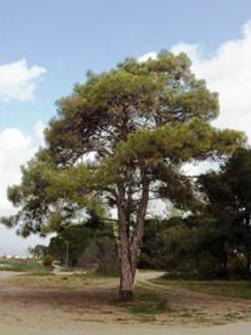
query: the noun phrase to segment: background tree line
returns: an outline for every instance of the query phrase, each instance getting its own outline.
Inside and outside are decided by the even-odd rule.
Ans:
[[[144,268],[152,268],[161,269],[185,276],[198,276],[202,278],[220,278],[225,277],[250,278],[251,270],[250,264],[251,250],[251,149],[239,149],[220,167],[219,171],[201,175],[197,178],[196,185],[203,199],[203,208],[197,215],[175,216],[165,220],[150,220],[147,225],[141,251],[140,266]]]

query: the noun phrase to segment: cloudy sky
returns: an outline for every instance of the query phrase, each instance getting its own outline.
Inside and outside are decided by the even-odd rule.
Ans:
[[[162,49],[169,49],[176,53],[186,51],[193,61],[193,70],[199,78],[206,78],[209,88],[220,93],[221,114],[216,123],[219,127],[228,127],[244,130],[251,140],[251,2],[247,0],[212,0],[208,1],[194,0],[129,0],[125,1],[109,0],[58,0],[52,1],[11,0],[1,1],[0,22],[0,216],[14,212],[6,197],[6,187],[20,180],[20,166],[29,160],[43,140],[43,127],[56,112],[54,104],[57,99],[70,93],[74,83],[83,81],[88,69],[98,72],[109,69],[127,56],[143,59],[154,56]],[[24,253],[28,245],[36,243],[38,239],[32,238],[26,240],[16,237],[14,232],[0,226],[0,254]]]

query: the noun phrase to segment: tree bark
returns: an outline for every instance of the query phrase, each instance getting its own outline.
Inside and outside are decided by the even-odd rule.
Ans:
[[[121,241],[120,248],[121,255],[120,256],[120,282],[119,295],[119,299],[123,301],[129,301],[133,299],[133,282],[134,280],[132,272],[130,259],[128,253],[128,244],[123,242],[125,241]]]
[[[131,199],[126,199],[124,189],[120,188],[118,197],[117,198],[118,216],[119,224],[119,231],[118,252],[120,267],[120,281],[119,296],[120,300],[125,301],[129,301],[133,299],[133,287],[136,271],[137,266],[138,250],[143,237],[145,216],[149,198],[149,182],[143,173],[142,182],[143,186],[141,198],[138,206],[136,222],[134,229],[130,237],[130,219],[131,213],[128,213],[128,208],[131,209],[126,200],[131,201]]]
[[[119,299],[124,301],[128,301],[133,299],[133,293],[132,289],[133,283],[133,278],[131,265],[131,261],[129,251],[129,244],[128,227],[128,223],[126,219],[126,216],[122,208],[118,208],[119,218],[119,235],[118,250],[120,269],[120,278],[119,295]]]
[[[251,233],[250,228],[250,214],[248,213],[246,217],[246,259],[247,271],[247,275],[250,276],[251,272],[251,263],[250,246],[250,242],[251,238],[250,237]]]
[[[133,281],[131,267],[129,251],[129,241],[128,230],[129,232],[128,226],[129,224],[127,220],[126,212],[125,199],[122,191],[118,198],[118,209],[119,231],[118,251],[120,270],[120,280],[119,295],[119,299],[123,301],[128,301],[133,299],[133,293],[132,289]]]

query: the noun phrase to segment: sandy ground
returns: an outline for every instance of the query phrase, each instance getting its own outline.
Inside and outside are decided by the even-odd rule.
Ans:
[[[40,327],[39,325],[32,327],[13,325],[0,325],[0,334],[9,335],[126,335],[130,334],[141,335],[214,335],[250,335],[251,329],[251,323],[241,323],[207,328],[203,327],[193,329],[189,329],[182,327],[174,327],[143,325],[136,325],[130,326],[117,324],[101,325],[97,323],[95,324],[91,324],[85,323],[76,328],[76,326],[73,328],[68,325],[63,326],[59,328],[49,326],[47,327]]]
[[[86,289],[83,291],[83,282],[75,281],[73,287],[67,281],[65,277],[59,278],[65,284],[58,289],[58,278],[48,279],[41,277],[38,282],[34,280],[27,281],[27,277],[9,272],[0,272],[0,335],[6,335],[63,335],[67,334],[72,335],[128,335],[128,333],[139,335],[165,335],[225,335],[246,335],[251,333],[251,323],[237,320],[248,320],[248,316],[251,315],[251,303],[241,300],[232,300],[184,290],[166,291],[171,308],[176,312],[169,315],[161,315],[153,319],[139,319],[129,315],[119,308],[107,304],[107,296],[115,293],[114,288],[118,284],[114,278],[107,281],[101,280],[93,281],[89,287],[86,281]],[[201,323],[194,324],[191,319],[187,320],[186,316],[190,310],[194,313],[202,313]],[[140,273],[137,280],[146,286],[148,279],[156,277],[157,273]],[[211,326],[212,322],[222,321],[224,315],[229,316],[236,322],[224,325]]]

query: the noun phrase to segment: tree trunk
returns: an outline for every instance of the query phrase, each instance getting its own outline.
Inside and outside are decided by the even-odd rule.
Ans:
[[[123,191],[121,191],[117,200],[118,209],[119,231],[118,252],[120,271],[120,280],[119,295],[119,299],[123,301],[128,301],[133,299],[133,292],[132,288],[133,284],[133,280],[131,268],[131,263],[129,251],[129,223],[127,219],[126,210],[126,206],[125,199]]]
[[[125,198],[125,192],[122,186],[119,189],[119,193],[117,199],[118,216],[119,226],[119,231],[118,252],[120,268],[120,278],[119,299],[123,301],[129,301],[133,299],[133,286],[136,272],[137,264],[138,249],[143,237],[144,227],[144,222],[146,213],[146,209],[148,204],[149,190],[149,182],[143,174],[142,183],[143,187],[142,192],[142,196],[140,200],[137,212],[137,217],[135,226],[133,232],[130,232],[130,219],[131,215],[130,210],[130,197]]]
[[[68,268],[69,264],[69,241],[66,241],[65,239],[66,251],[65,260],[65,264]]]
[[[195,255],[195,265],[197,273],[199,273],[200,269],[200,256],[199,252],[196,252]]]
[[[131,264],[128,253],[128,246],[126,245],[121,241],[120,253],[120,280],[119,295],[119,299],[123,301],[129,301],[133,299],[133,282],[134,280],[131,267]]]
[[[138,246],[134,248],[132,248],[131,243],[127,240],[126,242],[126,238],[122,236],[122,238],[120,237],[119,249],[120,259],[120,282],[119,295],[119,299],[123,301],[129,301],[133,300],[133,286],[135,278],[136,271],[137,265],[137,256]]]
[[[251,264],[250,247],[250,234],[251,236],[250,227],[250,215],[248,212],[246,219],[246,253],[247,275],[250,276],[251,272]]]

